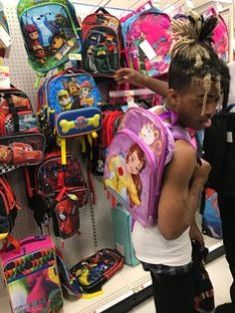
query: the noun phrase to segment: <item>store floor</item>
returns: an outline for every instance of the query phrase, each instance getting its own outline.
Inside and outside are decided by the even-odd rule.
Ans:
[[[214,287],[215,293],[215,301],[216,305],[218,305],[225,302],[229,302],[230,301],[229,292],[229,287],[231,283],[232,279],[231,274],[230,274],[226,260],[224,256],[223,256],[208,264],[206,267],[208,271]],[[152,297],[130,311],[128,312],[131,313],[155,313],[155,309],[153,300]]]

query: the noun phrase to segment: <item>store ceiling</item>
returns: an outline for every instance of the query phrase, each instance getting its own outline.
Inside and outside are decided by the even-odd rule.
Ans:
[[[128,9],[132,10],[147,2],[147,0],[75,0],[72,2],[79,4],[86,4],[89,6],[105,6],[108,8]],[[151,2],[156,3],[155,6],[163,9],[168,7],[173,4],[178,4],[187,2],[188,1],[176,0],[166,0],[154,1],[154,0]],[[208,2],[208,0],[193,0],[193,4],[196,6],[200,5],[206,2]]]
[[[73,4],[75,4],[78,16],[82,19],[89,14],[93,12],[99,7],[106,7],[109,12],[119,18],[123,16],[127,12],[130,10],[134,10],[140,6],[147,3],[148,0],[71,0]],[[222,7],[226,7],[233,0],[217,0],[213,1],[207,0],[158,0],[160,1],[154,0],[150,0],[154,5],[156,7],[163,10],[170,14],[174,6],[174,10],[175,10],[183,5],[186,5],[186,7],[190,8],[190,1],[192,5],[193,4],[195,9],[199,9],[200,5],[204,7],[205,4],[210,5],[215,7],[221,1]],[[111,10],[115,8],[117,10]]]

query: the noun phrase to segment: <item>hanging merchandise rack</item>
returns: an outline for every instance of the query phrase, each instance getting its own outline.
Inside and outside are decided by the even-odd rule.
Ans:
[[[151,279],[149,273],[142,270],[142,266],[140,265],[133,268],[125,265],[124,268],[103,286],[104,293],[101,296],[90,299],[80,299],[75,302],[65,301],[64,312],[83,313],[114,312],[126,312],[137,304],[144,300],[151,295],[152,291],[151,286]],[[68,266],[72,265],[83,257],[89,255],[102,248],[106,247],[115,248],[112,232],[111,207],[110,202],[106,197],[102,181],[99,179],[94,178],[94,188],[97,195],[98,195],[96,203],[93,207],[80,211],[81,227],[81,236],[64,241],[64,252]],[[8,64],[10,68],[12,83],[26,92],[34,105],[36,104],[36,93],[34,87],[36,76],[28,65],[27,57],[25,51],[16,14],[16,7],[11,5],[6,5],[5,11],[9,25],[13,43]],[[16,225],[13,234],[20,239],[26,236],[34,234],[39,234],[39,230],[33,221],[32,212],[27,208],[27,203],[24,183],[22,183],[22,170],[20,169],[10,177],[12,184],[15,188],[16,196],[23,209],[19,213]],[[78,9],[79,6],[86,6],[94,10],[98,6],[103,4],[109,10],[115,10],[119,12],[124,12],[123,8],[117,7],[112,7],[112,1],[97,1],[97,4],[91,4],[79,3],[79,1],[72,1]],[[210,250],[209,261],[217,257],[223,253],[223,247],[220,240],[213,239],[209,239]],[[0,275],[0,294],[1,312],[8,313],[10,312],[6,291]],[[147,1],[132,1],[132,4],[124,11],[132,11],[136,5]],[[228,19],[229,27],[231,27],[231,16],[228,14]],[[56,244],[60,246],[60,241],[56,239]]]

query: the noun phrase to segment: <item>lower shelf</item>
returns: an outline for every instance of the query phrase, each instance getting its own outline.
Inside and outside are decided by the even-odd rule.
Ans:
[[[140,265],[134,267],[124,266],[120,272],[113,276],[111,280],[105,283],[103,287],[103,292],[101,295],[88,299],[84,299],[82,298],[76,301],[69,301],[65,300],[64,309],[63,313],[98,313],[102,312],[111,313],[122,313],[126,312],[147,298],[151,296],[151,279],[148,272],[143,271],[142,266]],[[205,236],[206,245],[209,249],[209,262],[223,254],[223,248],[222,241],[206,237]],[[2,312],[7,313],[11,313],[7,296],[0,299]]]

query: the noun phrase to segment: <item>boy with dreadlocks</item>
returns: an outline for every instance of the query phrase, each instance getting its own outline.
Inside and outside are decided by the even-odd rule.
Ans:
[[[196,154],[191,144],[182,140],[176,140],[175,145],[174,155],[172,160],[165,170],[160,200],[158,206],[158,220],[154,226],[147,228],[142,227],[140,223],[136,222],[133,231],[133,241],[137,257],[143,263],[144,269],[150,271],[153,283],[154,299],[158,313],[193,313],[194,284],[191,263],[191,254],[192,250],[191,239],[196,239],[203,243],[202,236],[195,222],[195,213],[202,190],[210,170],[210,165],[201,159],[201,166],[197,162]],[[211,17],[206,20],[192,13],[187,22],[177,20],[172,23],[172,29],[175,35],[176,43],[172,50],[172,58],[169,70],[168,81],[169,86],[165,83],[142,75],[130,69],[120,69],[115,76],[116,81],[120,83],[128,81],[134,84],[144,86],[168,96],[165,109],[174,111],[178,116],[178,125],[183,128],[187,127],[197,130],[211,126],[211,119],[215,112],[222,93],[227,96],[229,79],[222,79],[221,73],[228,73],[226,66],[218,58],[211,46],[211,34],[217,22],[216,17]]]

